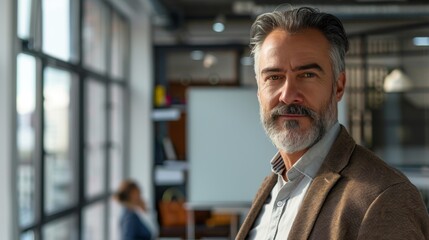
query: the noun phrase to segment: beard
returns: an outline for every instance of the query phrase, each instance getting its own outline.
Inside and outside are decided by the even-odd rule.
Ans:
[[[277,148],[287,153],[294,153],[311,147],[319,141],[326,133],[326,131],[332,127],[336,120],[336,103],[335,98],[333,95],[327,102],[323,104],[319,113],[307,107],[296,104],[280,104],[269,112],[264,110],[261,104],[260,115],[262,123],[266,133]],[[310,119],[310,127],[307,129],[303,129],[298,120],[286,120],[280,127],[277,123],[277,119],[283,114],[298,114],[306,116]]]

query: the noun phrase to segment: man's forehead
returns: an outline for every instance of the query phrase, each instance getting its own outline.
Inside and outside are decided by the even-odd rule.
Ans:
[[[283,64],[288,63],[291,69],[310,64],[318,64],[323,70],[323,64],[330,55],[330,49],[329,44],[325,38],[325,42],[320,42],[320,37],[325,37],[321,35],[312,40],[313,34],[300,38],[289,38],[279,35],[272,35],[270,40],[268,37],[262,46],[257,57],[259,59],[255,59],[255,63],[258,62],[261,70],[264,66],[277,67],[276,64]]]

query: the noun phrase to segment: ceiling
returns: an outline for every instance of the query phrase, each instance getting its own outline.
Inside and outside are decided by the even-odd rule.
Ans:
[[[285,3],[295,6],[300,5],[312,5],[322,7],[345,7],[346,14],[342,14],[344,18],[353,14],[356,16],[359,14],[379,12],[388,10],[391,15],[399,15],[403,12],[409,14],[422,12],[422,5],[426,5],[425,14],[429,5],[429,0],[286,0],[288,1],[280,0],[227,0],[151,0],[154,2],[158,2],[160,7],[166,11],[174,18],[184,21],[211,19],[220,14],[224,14],[229,19],[234,19],[251,18],[262,12],[274,9],[277,7],[286,5]],[[349,11],[352,9],[360,8],[359,12]]]
[[[248,30],[251,24],[259,14],[281,8],[304,6],[311,6],[319,9],[324,12],[328,12],[335,15],[340,18],[350,32],[357,32],[369,29],[378,29],[381,21],[385,26],[409,22],[429,22],[429,0],[285,0],[172,0],[127,0],[130,1],[143,1],[150,4],[152,10],[156,17],[154,23],[157,28],[174,35],[173,37],[180,42],[207,42],[232,41],[239,42],[248,38]],[[222,15],[228,26],[226,33],[214,35],[211,31],[211,26],[216,18]],[[155,34],[156,41],[162,42],[165,40],[160,40],[165,34],[158,31]]]

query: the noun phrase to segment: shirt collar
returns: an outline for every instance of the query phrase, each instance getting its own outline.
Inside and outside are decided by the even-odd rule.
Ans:
[[[337,121],[322,138],[322,139],[313,146],[293,165],[291,169],[286,173],[289,180],[293,180],[300,175],[304,175],[310,178],[310,179],[314,179],[319,169],[327,155],[330,149],[340,130],[340,126]],[[276,173],[277,175],[281,175],[285,169],[285,166],[282,157],[278,151],[271,161],[271,166],[272,172]]]

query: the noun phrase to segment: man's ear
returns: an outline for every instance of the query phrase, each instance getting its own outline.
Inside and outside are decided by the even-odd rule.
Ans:
[[[344,71],[340,73],[338,77],[336,86],[336,90],[335,94],[337,102],[339,102],[342,98],[344,94],[345,90],[346,82],[346,75]]]

